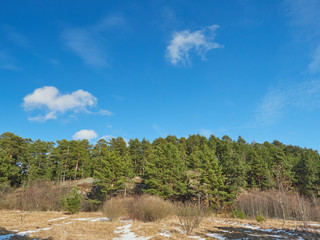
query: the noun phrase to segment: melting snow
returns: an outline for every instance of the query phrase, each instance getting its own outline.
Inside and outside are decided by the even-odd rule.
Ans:
[[[59,218],[48,220],[48,222],[60,220],[66,219],[68,217],[61,217]]]
[[[161,236],[166,237],[168,238],[171,237],[170,232],[171,231],[166,230],[168,231],[164,231],[158,234]]]
[[[224,240],[228,239],[218,234],[213,233],[209,233],[207,234],[206,235],[206,236],[218,239],[219,240]]]
[[[119,227],[114,231],[114,233],[119,234],[121,234],[120,238],[113,238],[113,240],[147,240],[153,237],[139,237],[133,232],[131,232],[132,222],[132,220],[126,220],[125,222],[130,222],[129,224]],[[121,221],[123,222],[125,221]]]
[[[200,236],[188,236],[189,238],[203,240],[207,240],[205,238],[201,238]]]

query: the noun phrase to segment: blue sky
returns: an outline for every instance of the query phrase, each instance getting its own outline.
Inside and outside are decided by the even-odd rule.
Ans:
[[[13,1],[0,2],[0,107],[1,111],[0,132],[10,131],[23,137],[54,141],[60,139],[77,139],[88,138],[93,142],[100,138],[121,136],[126,139],[144,137],[150,140],[170,134],[180,137],[199,133],[205,136],[212,134],[219,137],[227,135],[234,139],[241,136],[249,142],[253,141],[260,142],[278,140],[284,143],[319,149],[320,87],[320,1],[314,0],[255,1],[248,0],[212,1],[145,1],[39,1]]]

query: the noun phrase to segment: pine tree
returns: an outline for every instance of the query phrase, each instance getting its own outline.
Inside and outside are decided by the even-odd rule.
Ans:
[[[155,156],[151,161],[147,163],[145,173],[145,182],[146,188],[145,192],[152,194],[156,194],[165,198],[176,199],[183,198],[185,194],[187,189],[186,174],[185,167],[184,163],[181,158],[177,146],[171,143],[167,143],[166,145],[163,144],[156,147],[155,152]]]

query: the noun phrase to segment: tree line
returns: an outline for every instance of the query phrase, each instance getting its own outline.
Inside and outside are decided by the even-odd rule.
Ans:
[[[139,183],[141,192],[158,195],[166,199],[181,201],[195,200],[215,205],[232,201],[242,190],[257,189],[263,190],[274,189],[280,189],[285,185],[287,190],[294,191],[307,196],[319,197],[320,175],[320,160],[319,153],[315,150],[284,144],[278,141],[259,143],[248,143],[240,136],[236,141],[225,135],[221,139],[212,135],[208,138],[200,135],[191,135],[187,138],[183,137],[179,138],[170,135],[165,138],[158,138],[151,142],[145,139],[130,139],[128,143],[121,137],[113,138],[108,141],[101,139],[94,144],[90,144],[88,140],[58,140],[56,143],[20,137],[7,131],[0,136],[0,186],[20,187],[38,180],[54,181],[58,182],[92,177],[96,179],[95,185],[100,186],[101,192],[104,196],[125,191],[130,185]]]

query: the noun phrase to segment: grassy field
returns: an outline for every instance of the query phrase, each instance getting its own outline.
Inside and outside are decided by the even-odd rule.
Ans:
[[[268,220],[263,223],[258,223],[254,220],[244,220],[228,218],[220,216],[210,216],[206,218],[201,222],[200,227],[191,234],[187,235],[183,232],[180,224],[178,218],[174,217],[155,222],[147,222],[133,221],[129,219],[121,219],[117,221],[109,221],[102,213],[98,212],[91,213],[83,212],[74,215],[70,215],[60,212],[34,212],[12,211],[1,210],[0,213],[0,240],[9,239],[83,239],[91,240],[106,239],[120,239],[131,240],[138,239],[142,240],[147,239],[157,240],[166,239],[241,239],[245,238],[254,239],[320,239],[320,224],[314,223],[310,223],[307,227],[300,222],[294,221],[290,221],[284,226],[281,220]]]

